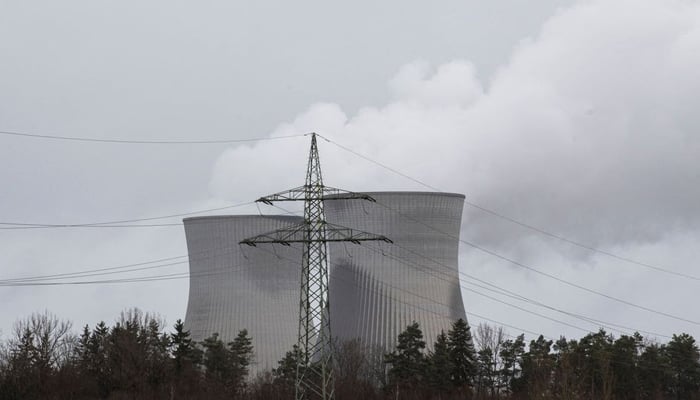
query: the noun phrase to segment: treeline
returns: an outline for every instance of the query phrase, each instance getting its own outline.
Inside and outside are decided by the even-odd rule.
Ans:
[[[548,340],[542,336],[527,343],[523,335],[508,337],[502,328],[480,325],[473,330],[460,319],[446,332],[439,335],[429,351],[418,323],[411,324],[399,335],[396,349],[388,353],[364,347],[357,340],[334,344],[335,391],[337,399],[508,399],[610,399],[631,400],[700,399],[700,353],[693,337],[686,334],[674,335],[665,345],[646,340],[638,333],[616,337],[602,330],[577,340]],[[251,338],[244,329],[233,341],[225,343],[215,334],[200,343],[194,342],[179,319],[169,332],[160,317],[132,309],[122,313],[112,327],[102,322],[74,334],[70,322],[60,320],[49,313],[35,314],[17,322],[12,333],[0,343],[0,400],[29,399],[293,399],[297,359],[300,355],[297,349],[291,349],[273,370],[249,376],[250,367],[256,360]]]

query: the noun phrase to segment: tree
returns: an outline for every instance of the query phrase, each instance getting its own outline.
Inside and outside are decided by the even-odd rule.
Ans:
[[[447,335],[443,331],[438,335],[428,360],[428,383],[433,391],[437,391],[439,395],[448,393],[452,387],[452,373],[454,369],[450,355],[450,346]]]
[[[190,332],[184,330],[184,324],[181,319],[178,319],[173,327],[175,331],[170,334],[171,351],[173,359],[174,367],[177,377],[185,372],[195,367],[201,362],[201,351],[196,347],[194,342],[190,336]]]
[[[551,353],[552,340],[545,340],[541,334],[537,340],[530,341],[529,351],[522,356],[522,382],[517,387],[519,392],[524,389],[528,398],[533,399],[538,399],[547,398],[549,394],[552,375],[554,364],[554,358]]]
[[[470,390],[473,385],[477,370],[477,358],[469,325],[462,318],[453,323],[452,327],[448,333],[448,337],[450,360],[453,367],[451,377],[453,386],[462,392]]]
[[[14,337],[8,342],[8,357],[5,380],[6,390],[16,393],[19,398],[45,398],[56,394],[58,390],[62,388],[61,381],[64,377],[58,373],[59,369],[67,365],[73,361],[75,352],[76,338],[70,331],[72,326],[71,322],[60,320],[54,315],[46,311],[42,313],[34,313],[26,319],[18,320],[14,327]]]
[[[248,368],[253,356],[253,351],[252,340],[247,334],[247,330],[242,330],[232,342],[226,347],[219,337],[217,332],[202,342],[204,349],[203,365],[205,369],[205,378],[207,382],[207,390],[210,396],[224,395],[229,397],[238,395],[241,391],[244,385],[248,372]]]
[[[595,333],[590,333],[580,339],[576,350],[579,362],[580,373],[579,378],[582,384],[583,391],[591,398],[606,399],[612,398],[613,394],[613,382],[614,376],[612,363],[613,345],[614,338],[602,329]]]
[[[640,398],[648,400],[661,399],[666,391],[671,385],[672,377],[670,371],[669,361],[665,353],[664,347],[656,343],[649,343],[644,346],[643,351],[639,358],[640,390]]]
[[[573,399],[577,399],[584,390],[581,390],[580,365],[578,350],[578,342],[575,340],[567,341],[566,337],[561,337],[554,343],[553,348],[556,353],[555,358],[555,368],[552,385],[552,393],[555,398],[568,400]]]
[[[10,345],[9,358],[3,391],[8,398],[27,399],[40,398],[38,377],[38,371],[36,362],[38,353],[34,343],[34,336],[29,328],[25,328],[21,333],[18,339]]]
[[[698,362],[700,358],[700,354],[694,338],[686,333],[678,335],[674,334],[665,348],[665,353],[668,358],[669,365],[672,376],[672,383],[668,391],[677,399],[689,399],[695,397],[700,387],[700,366]]]
[[[204,349],[203,365],[205,369],[205,377],[207,384],[208,391],[216,393],[224,390],[227,379],[231,372],[229,360],[228,352],[224,344],[219,338],[218,333],[214,333],[202,342]]]
[[[301,351],[297,345],[294,345],[291,351],[288,351],[282,359],[278,363],[278,367],[273,370],[274,382],[280,393],[293,396],[295,392],[295,384],[297,373],[297,368],[302,357]],[[282,397],[289,397],[287,396],[279,396]]]
[[[174,332],[170,334],[170,352],[172,356],[173,372],[173,383],[171,392],[174,394],[182,395],[182,398],[194,397],[198,388],[200,375],[199,368],[201,364],[202,352],[191,338],[189,331],[184,330],[184,324],[179,318],[174,325]]]
[[[423,339],[423,335],[418,323],[414,321],[411,325],[408,325],[406,329],[399,334],[396,350],[385,355],[385,363],[392,365],[389,373],[390,385],[398,391],[402,389],[411,389],[415,390],[424,386],[426,378],[425,374],[426,370],[426,359],[423,353],[426,344]]]
[[[499,355],[502,345],[505,339],[505,334],[502,327],[495,328],[488,324],[480,323],[477,327],[474,339],[476,346],[478,362],[477,393],[489,392],[491,397],[495,397],[498,392],[500,392],[504,384],[500,379],[501,359]]]
[[[522,358],[525,351],[525,346],[524,335],[520,334],[515,340],[507,340],[501,345],[501,349],[499,353],[502,364],[500,371],[501,380],[504,387],[510,393],[517,391],[517,386],[518,380],[521,376],[522,368]]]
[[[109,335],[109,329],[102,320],[90,333],[89,326],[85,326],[78,345],[78,371],[82,378],[83,388],[89,395],[107,398],[113,388],[111,364],[109,358],[111,341]]]
[[[640,350],[643,346],[643,338],[638,332],[631,335],[621,335],[612,345],[612,369],[614,377],[614,398],[622,400],[632,400],[641,397],[640,388],[639,366],[640,358]]]
[[[248,375],[248,368],[253,360],[254,354],[252,340],[248,335],[247,329],[242,329],[233,341],[229,343],[229,362],[231,365],[231,374],[228,381],[228,386],[233,393],[236,393],[244,387],[246,379]]]
[[[493,371],[495,370],[495,366],[493,362],[493,353],[491,348],[487,347],[477,352],[477,365],[475,381],[474,383],[476,390],[477,397],[484,397],[489,393],[493,396],[495,395],[494,391],[496,384],[495,377]]]
[[[363,345],[359,339],[352,339],[343,341],[335,340],[333,344],[334,375],[335,385],[335,397],[339,400],[363,398],[362,399],[376,398],[378,386],[384,373],[380,350]]]

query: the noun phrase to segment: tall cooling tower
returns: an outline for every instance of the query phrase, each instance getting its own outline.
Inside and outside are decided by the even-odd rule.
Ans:
[[[257,247],[240,246],[239,242],[246,238],[302,222],[302,218],[286,216],[213,216],[189,218],[184,220],[190,266],[190,286],[185,325],[194,340],[201,341],[216,332],[225,343],[232,341],[241,329],[247,329],[252,338],[255,354],[255,364],[251,366],[251,374],[276,367],[278,362],[297,341],[301,255],[298,249],[281,246],[262,245]]]
[[[466,319],[459,282],[458,267],[458,247],[464,196],[457,194],[417,192],[376,192],[368,193],[377,203],[359,200],[334,200],[325,202],[327,222],[386,236],[395,243],[364,242],[360,245],[335,243],[330,246],[330,297],[332,334],[339,339],[360,339],[364,345],[392,350],[396,344],[398,334],[414,321],[420,324],[425,340],[430,349],[440,331],[447,331],[458,318]]]

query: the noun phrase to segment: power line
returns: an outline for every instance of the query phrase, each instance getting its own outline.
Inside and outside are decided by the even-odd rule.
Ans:
[[[43,229],[66,228],[143,228],[162,227],[183,226],[183,223],[173,223],[151,224],[130,224],[108,225],[82,225],[78,224],[72,225],[48,224],[38,224],[34,225],[30,224],[22,225],[15,225],[0,223],[0,225],[12,225],[0,227],[0,230],[22,230]]]
[[[186,257],[184,255],[175,257],[150,261],[118,267],[112,267],[94,270],[85,271],[63,274],[48,275],[37,277],[30,277],[7,279],[0,282],[6,285],[18,285],[27,286],[30,280],[45,280],[49,278],[54,278],[61,279],[101,275],[105,275],[124,272],[131,272],[132,270],[127,271],[121,271],[105,273],[97,273],[87,274],[90,272],[99,272],[107,270],[117,270],[115,269],[144,265],[169,260]],[[572,313],[560,310],[539,302],[529,299],[515,293],[516,297],[521,297],[527,301],[551,309],[555,311],[564,313],[575,318],[581,319],[585,321],[614,325],[603,321],[592,319],[588,317],[582,317]],[[77,282],[71,282],[66,284],[108,283],[115,282],[134,282],[141,281],[146,278],[137,278],[140,280],[134,280],[135,278],[128,279],[101,281]],[[140,270],[164,267],[170,265],[183,264],[187,261],[173,263],[141,268],[135,268],[134,270]],[[161,277],[169,279],[175,279],[169,275],[167,276],[157,276],[147,277],[150,279],[157,279]],[[500,290],[507,291],[507,290],[484,281],[480,281],[490,285],[494,286]],[[405,218],[414,219],[403,214],[398,211],[391,209]],[[479,279],[469,275],[458,271],[460,275],[465,275],[473,279]],[[423,224],[440,233],[451,236],[425,224]],[[292,215],[293,212],[277,207]],[[513,307],[519,307],[508,303],[503,303]],[[466,290],[474,291],[473,289],[465,288],[460,285]],[[650,333],[660,336],[666,336],[651,332]],[[60,283],[51,283],[51,285],[62,284]],[[523,311],[533,313],[528,310],[523,310]],[[624,327],[627,329],[632,329],[634,328]],[[184,274],[182,278],[187,277]],[[476,293],[485,296],[482,293]],[[390,207],[384,206],[390,209]],[[434,260],[432,262],[438,262]],[[500,300],[494,300],[501,302]],[[549,319],[549,317],[543,316]],[[583,329],[579,327],[577,329]]]
[[[626,333],[614,328],[616,326],[620,328],[647,333],[662,337],[669,337],[669,336],[655,332],[632,328],[584,316],[556,308],[526,297],[480,279],[472,275],[457,270],[458,275],[479,281],[502,291],[510,293],[504,296],[512,298],[545,308],[583,321],[601,326],[624,333]],[[375,203],[388,209],[402,217],[419,223],[441,234],[459,241],[459,238],[437,229],[402,213],[380,202]],[[452,267],[402,246],[397,243],[393,243],[392,247],[397,247],[414,255],[441,266],[452,272]],[[435,270],[424,265],[419,265],[396,255],[391,255],[395,260],[403,264],[413,268],[426,269],[440,273],[444,275],[449,275],[445,272]],[[462,278],[458,278],[461,283],[455,283],[457,285],[465,290],[487,297],[487,296],[461,285],[462,283],[473,284],[469,282],[465,282]],[[364,247],[376,252],[380,251],[382,255],[386,256],[383,250],[375,250],[369,245]],[[284,208],[277,205],[273,206],[283,211],[290,212]],[[567,322],[556,320],[554,321],[570,326]],[[518,308],[518,306],[505,302],[503,303],[513,307]],[[492,289],[486,288],[482,286],[481,288],[498,293]],[[527,310],[526,312],[538,314]],[[543,318],[551,319],[548,316]],[[576,327],[579,330],[584,328]],[[502,302],[500,299],[495,301]],[[452,277],[450,274],[450,283]],[[411,263],[416,266],[407,264]]]
[[[620,332],[627,333],[613,327],[623,328],[632,331],[638,331],[662,337],[670,337],[663,334],[620,325],[584,316],[559,309],[526,297],[493,284],[487,282],[458,270],[454,271],[451,267],[436,260],[394,243],[393,246],[401,249],[447,269],[451,272],[455,272],[459,275],[485,283],[493,287],[493,289],[466,281],[462,278],[458,278],[460,283],[453,283],[463,289],[498,302],[505,304],[559,323],[576,328],[580,330],[586,330],[582,328],[571,326],[568,323],[535,313],[530,310],[523,309],[510,303],[497,299],[463,286],[462,283],[472,285],[491,292],[523,302],[525,302],[557,312],[579,320]],[[419,264],[407,259],[394,254],[393,258],[403,264],[412,267],[408,263],[413,264],[413,268],[426,269],[448,276],[447,272],[433,269],[424,264]],[[432,275],[439,279],[448,280]],[[449,279],[453,278],[450,274]]]
[[[654,332],[627,327],[621,325],[583,316],[578,314],[562,310],[556,308],[509,291],[458,270],[454,271],[451,267],[431,258],[402,246],[395,242],[391,247],[397,247],[412,254],[443,267],[447,269],[451,272],[456,272],[460,284],[452,281],[453,276],[444,271],[438,271],[423,264],[418,264],[394,254],[388,256],[402,264],[418,270],[436,272],[448,277],[449,279],[443,278],[434,274],[430,275],[466,290],[525,312],[571,327],[581,330],[590,331],[583,328],[528,310],[516,305],[500,300],[463,286],[461,283],[471,284],[470,282],[466,282],[458,276],[460,275],[486,283],[502,291],[509,292],[512,294],[504,294],[489,288],[481,286],[482,289],[488,290],[521,301],[549,309],[556,312],[593,324],[623,333],[628,333],[615,328],[615,326],[634,331],[643,332],[662,337],[669,337],[666,335]],[[416,220],[406,215],[379,202],[376,203],[390,209],[401,217],[415,221]],[[436,229],[430,226],[429,228],[443,235],[457,240],[458,238]],[[364,247],[377,253],[380,252],[383,256],[387,257],[387,254],[382,250],[373,249],[370,245]],[[275,206],[277,208],[284,211],[289,211],[281,207]]]
[[[404,301],[372,287],[371,285],[362,285],[355,281],[342,278],[339,279],[348,282],[349,282],[357,287],[369,290],[380,296],[391,299],[404,305],[443,317],[451,318],[451,316],[440,313],[434,310],[424,308],[416,304],[410,303]],[[436,300],[408,290],[406,289],[394,286],[384,281],[375,279],[373,276],[372,278],[375,282],[384,284],[397,291],[403,292],[428,301],[435,304],[442,305],[454,310],[451,305],[437,301]],[[466,314],[497,324],[515,329],[519,331],[526,332],[535,335],[539,335],[539,333],[524,329],[499,321],[474,313],[465,311]],[[279,258],[292,262],[299,262],[285,257],[277,256]],[[271,253],[273,253],[269,250],[258,247],[258,249]],[[291,246],[294,250],[302,251],[296,247]],[[339,268],[346,268],[348,267],[340,265]]]
[[[94,284],[123,283],[134,283],[171,280],[187,278],[191,275],[187,273],[176,273],[174,274],[150,276],[137,278],[82,282],[67,282],[55,283],[57,285],[71,285]],[[428,309],[415,304],[406,302],[370,286],[362,285],[354,281],[348,280],[340,279],[349,282],[357,287],[369,290],[380,296],[391,299],[412,308],[421,310],[439,316],[450,318],[450,316]],[[536,336],[542,335],[540,333],[529,330],[484,316],[476,313],[466,312],[470,317],[496,324],[504,327],[508,327],[520,332],[524,332]],[[235,268],[220,268],[207,272],[190,274],[195,277],[204,276],[209,276],[234,272],[241,272],[251,265],[240,265]],[[260,249],[281,258],[291,262],[298,262],[288,258],[282,257],[266,249]],[[447,305],[424,296],[418,295],[426,300],[438,304]],[[401,288],[394,288],[395,290],[414,295],[417,294]],[[633,365],[628,363],[613,360],[612,362],[622,365]],[[554,341],[555,339],[542,334],[545,339]],[[504,332],[504,336],[514,338],[514,336]],[[54,283],[48,283],[40,286],[53,286]],[[30,284],[24,286],[38,286]],[[604,354],[611,354],[609,351]],[[663,369],[653,369],[661,371]],[[650,370],[653,368],[645,368]]]
[[[589,288],[569,281],[527,265],[502,255],[493,251],[440,230],[414,218],[408,216],[393,208],[379,202],[375,203],[395,212],[402,216],[427,227],[437,232],[451,237],[480,251],[522,268],[526,269],[564,284],[620,303],[652,313],[665,316],[674,319],[690,323],[696,325],[700,325],[700,322],[688,319],[648,307],[644,306],[601,292]]]
[[[0,230],[20,230],[43,229],[83,228],[142,228],[183,226],[183,222],[171,223],[132,224],[119,221],[97,222],[77,224],[28,223],[26,222],[6,222],[0,222]],[[187,213],[141,219],[127,220],[129,222],[137,222],[200,214],[248,205],[257,204],[253,202],[247,202],[224,207],[195,211]],[[194,225],[216,223],[220,223],[217,221],[199,220],[201,221],[191,221],[187,224]],[[296,212],[288,211],[280,215],[294,214]]]
[[[0,134],[14,136],[42,139],[87,142],[127,144],[159,144],[170,145],[193,144],[221,144],[240,143],[266,141],[284,139],[290,138],[303,137],[303,134],[258,138],[232,139],[204,140],[135,140],[108,138],[106,139],[50,135],[38,134],[13,131],[0,131]]]
[[[184,264],[189,262],[221,256],[232,253],[231,251],[207,257],[199,257],[197,258],[190,256],[189,260],[172,262],[169,263],[143,267],[145,265],[167,261],[171,261],[186,257],[188,256],[180,256],[164,258],[155,260],[115,267],[100,268],[70,273],[57,274],[38,276],[15,278],[0,280],[0,286],[20,286],[51,285],[65,284],[67,285],[80,284],[140,282],[147,280],[149,281],[161,278],[169,279],[182,274],[159,275],[148,277],[142,277],[94,281],[56,282],[39,284],[40,281],[70,279],[109,275],[127,273]],[[229,246],[225,248],[231,249],[233,247]],[[549,319],[549,317],[543,316],[541,317]],[[585,329],[576,327],[583,330]],[[531,311],[523,310],[527,312]]]
[[[201,273],[191,273],[187,272],[136,277],[102,280],[58,282],[40,282],[52,279],[71,279],[131,272],[183,264],[189,261],[174,262],[159,265],[123,270],[116,270],[124,268],[180,259],[188,256],[176,256],[122,266],[104,268],[78,272],[30,277],[8,279],[0,281],[0,286],[11,286],[15,287],[32,286],[53,286],[124,283],[134,283],[180,279],[231,272],[229,268],[218,269]],[[534,315],[571,327],[587,332],[592,331],[523,308],[465,287],[458,283],[454,283],[459,287],[495,301]],[[435,272],[445,275],[445,272],[435,270],[426,266],[415,264],[394,254],[388,256],[381,250],[382,255],[393,259],[401,263],[424,273]],[[396,287],[391,286],[395,289],[450,308],[452,306],[418,294]],[[196,261],[224,256],[232,252],[228,251],[223,253],[211,255],[204,257],[194,257],[190,255],[189,262]],[[421,256],[425,259],[440,265],[445,265],[433,259],[411,251],[405,247],[397,246],[402,249]],[[280,259],[285,259],[292,262],[297,262],[281,256],[272,251],[264,250]],[[491,320],[482,316],[478,317],[506,326],[512,326],[499,321]],[[578,317],[574,314],[567,313],[569,315],[587,322],[592,322],[585,318]],[[366,245],[366,248],[376,253],[381,251]],[[219,249],[232,249],[234,246],[225,246]],[[668,337],[668,336],[652,332],[647,332],[659,336]],[[430,275],[443,280],[447,280],[431,273]],[[644,332],[646,331],[625,327],[627,329]],[[394,298],[396,300],[408,305],[400,300]],[[460,279],[460,282],[469,283]],[[493,291],[493,289],[485,288],[487,290]],[[199,253],[211,253],[209,251]],[[460,271],[452,271],[462,274]],[[534,334],[534,332],[523,330]],[[376,281],[387,284],[383,281]],[[475,313],[467,312],[471,315]]]
[[[113,267],[107,267],[74,272],[45,275],[1,279],[0,284],[20,282],[43,281],[41,280],[57,279],[72,278],[90,274],[110,271],[121,272],[126,269],[136,267],[168,261],[172,261],[187,257],[187,255],[179,256],[163,258],[155,260],[136,263]],[[178,263],[186,263],[186,260]],[[164,264],[167,265],[174,265],[172,264]]]
[[[520,310],[540,317],[558,323],[586,332],[590,332],[590,330],[573,325],[566,322],[549,317],[523,308],[490,296],[475,292],[476,293],[492,300],[515,308]],[[425,273],[428,271],[438,272],[428,268],[424,265],[420,266],[418,264],[410,263],[408,262],[410,261],[395,255],[389,255],[379,250],[374,249],[368,245],[364,247],[385,257],[389,257],[402,264],[413,268],[417,271]],[[433,274],[428,274],[445,282],[455,285],[466,290],[473,291],[473,289],[465,288],[459,283],[455,282],[451,279],[442,278]],[[386,283],[383,280],[379,282]],[[425,295],[420,297],[425,298]],[[447,305],[442,303],[437,303],[440,304]],[[460,282],[462,281],[457,277]]]
[[[194,254],[208,254],[203,257],[194,257],[191,253],[188,260],[132,269],[113,271],[117,269],[143,265],[181,258],[186,256],[176,256],[122,266],[105,268],[69,273],[0,280],[0,287],[43,286],[58,286],[115,283],[129,283],[178,279],[192,277],[212,275],[218,273],[224,273],[242,271],[240,267],[252,265],[249,261],[239,266],[238,270],[230,267],[217,268],[203,272],[183,272],[175,273],[102,280],[56,282],[55,280],[83,278],[93,276],[100,276],[121,273],[126,273],[164,267],[185,264],[189,262],[222,257],[229,255],[233,251],[228,251],[212,254],[211,249]],[[213,250],[231,250],[235,246],[224,246]]]
[[[124,227],[122,226],[113,226],[117,224],[127,224],[137,222],[150,221],[164,219],[194,215],[240,207],[253,204],[255,202],[246,202],[227,206],[193,211],[183,213],[152,217],[107,221],[85,223],[67,224],[57,224],[35,223],[5,221],[1,221],[0,225],[6,225],[6,227],[0,229],[17,228],[65,228],[107,227]],[[175,226],[171,224],[154,224],[150,226]],[[127,225],[126,227],[134,227],[135,225]],[[137,226],[149,226],[147,225],[136,225]],[[181,222],[175,225],[182,225]]]
[[[700,281],[700,277],[676,271],[636,260],[626,257],[579,242],[524,222],[475,203],[465,198],[465,203],[471,207],[499,218],[557,240],[597,253],[631,264],[639,266],[659,272],[694,280]],[[427,188],[439,192],[443,192],[442,190],[410,176],[338,143],[321,135],[317,135],[326,141],[352,154],[402,177]]]
[[[615,328],[621,328],[630,331],[635,331],[660,337],[670,338],[670,336],[656,332],[641,329],[618,324],[575,313],[558,308],[527,297],[471,275],[460,271],[456,271],[461,275],[473,280],[483,283],[488,286],[479,285],[465,280],[461,278],[458,280],[462,283],[478,287],[512,299],[527,303],[554,311],[589,323],[625,334],[629,333]],[[447,268],[452,268],[448,266],[404,247],[399,246],[397,247]],[[460,284],[461,288],[482,296],[488,297],[472,289],[464,287]],[[510,303],[504,303],[512,306]],[[406,258],[402,260],[408,261]]]
[[[233,270],[229,268],[222,268],[200,273],[190,273],[186,272],[114,279],[79,281],[70,281],[56,282],[56,280],[82,278],[92,276],[138,271],[187,263],[187,261],[174,262],[160,265],[129,269],[124,271],[116,269],[150,264],[165,261],[175,260],[186,256],[176,256],[122,266],[96,269],[78,272],[1,280],[0,287],[70,286],[83,285],[108,284],[136,283],[172,280],[234,272],[244,270],[240,268]],[[466,314],[494,323],[512,328],[535,335],[539,333],[524,329],[471,312]],[[392,288],[440,305],[451,307],[451,305],[443,303],[419,294],[393,286]],[[394,297],[388,296],[397,301],[406,305],[433,313],[437,313],[433,310],[425,309],[414,304],[408,303]],[[299,261],[279,256],[273,251],[265,249],[260,249],[281,258],[295,263]],[[190,261],[221,256],[231,253],[229,252],[212,256],[199,258],[190,258]],[[381,281],[376,281],[389,285],[392,284]],[[55,280],[46,282],[49,278]],[[301,251],[293,246],[295,250]],[[233,248],[229,246],[223,248]],[[384,296],[389,295],[379,293]]]
[[[6,284],[22,282],[44,281],[54,279],[64,279],[77,278],[89,276],[112,275],[112,274],[130,272],[159,268],[219,257],[231,254],[234,246],[223,246],[214,249],[185,255],[170,257],[111,267],[94,268],[71,272],[46,275],[28,276],[13,278],[0,279],[0,284]],[[150,264],[158,264],[160,265],[143,267]],[[175,261],[184,258],[188,260],[179,261]],[[218,252],[221,250],[228,250],[223,252]],[[159,264],[163,262],[169,262],[165,264]],[[218,253],[212,254],[213,250]],[[206,255],[201,258],[200,255]]]

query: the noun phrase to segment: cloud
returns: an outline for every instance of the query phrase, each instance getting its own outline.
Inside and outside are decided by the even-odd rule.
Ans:
[[[423,60],[407,64],[388,82],[393,99],[381,108],[366,107],[349,117],[335,104],[316,104],[273,132],[271,136],[314,131],[385,164],[441,189],[465,193],[472,202],[585,243],[606,248],[657,242],[672,234],[697,231],[700,213],[700,118],[692,107],[700,101],[700,6],[692,2],[645,1],[591,1],[563,10],[546,23],[537,37],[522,42],[490,82],[480,82],[470,61],[456,60],[433,68]],[[217,160],[210,187],[214,197],[246,196],[250,199],[302,183],[308,143],[301,142],[267,142],[228,150]],[[425,189],[322,141],[321,155],[327,184],[357,190]],[[467,206],[462,234],[468,239],[499,248],[517,249],[534,234]]]

